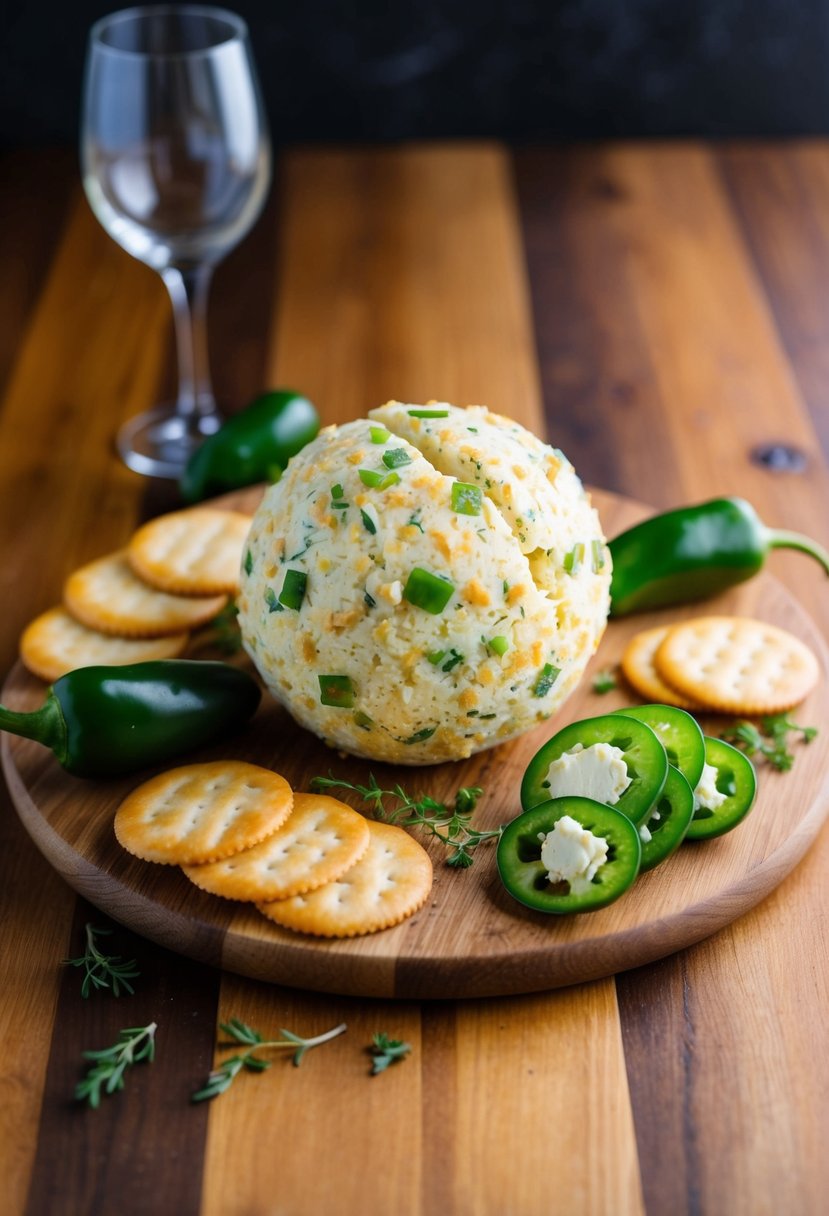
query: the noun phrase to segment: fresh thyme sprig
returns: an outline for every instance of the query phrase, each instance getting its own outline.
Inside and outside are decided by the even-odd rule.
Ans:
[[[380,788],[373,774],[369,774],[369,784],[364,786],[337,779],[330,775],[326,777],[314,777],[309,784],[313,790],[335,789],[346,790],[358,794],[375,819],[405,827],[418,827],[440,840],[450,851],[446,864],[455,868],[467,868],[474,864],[474,850],[483,843],[500,838],[504,827],[489,830],[479,830],[471,827],[470,820],[482,791],[481,787],[463,787],[457,790],[453,808],[426,795],[411,797],[398,783],[391,791]],[[388,799],[395,799],[399,805],[389,807],[385,804]]]
[[[788,736],[792,734],[801,736],[803,742],[807,744],[813,740],[819,731],[814,727],[803,727],[789,718],[786,713],[762,718],[759,727],[748,721],[738,721],[728,730],[722,733],[721,737],[742,750],[749,756],[762,755],[776,769],[782,772],[790,770],[793,765],[795,757],[789,746]]]
[[[96,945],[96,937],[112,934],[112,930],[105,928],[95,928],[88,922],[85,927],[86,939],[86,951],[81,957],[63,960],[64,965],[86,968],[81,990],[82,998],[88,998],[92,990],[109,988],[114,996],[118,997],[123,989],[133,995],[134,989],[128,981],[140,974],[134,959],[121,962],[121,956],[109,956],[102,953]]]
[[[613,670],[609,668],[605,668],[596,672],[593,678],[592,684],[592,688],[595,693],[602,695],[611,691],[617,687],[617,677]]]
[[[144,1027],[124,1029],[120,1031],[118,1041],[110,1047],[100,1050],[89,1050],[82,1053],[84,1058],[96,1062],[75,1088],[75,1098],[79,1101],[85,1101],[94,1109],[98,1107],[103,1094],[110,1095],[124,1088],[124,1073],[127,1068],[141,1061],[152,1062],[155,1052],[155,1033],[158,1025],[154,1022]]]
[[[242,1069],[254,1072],[263,1072],[271,1066],[272,1061],[261,1058],[254,1053],[264,1049],[293,1048],[292,1063],[298,1067],[307,1051],[332,1039],[346,1031],[347,1027],[344,1023],[321,1035],[306,1039],[286,1029],[280,1029],[278,1039],[266,1040],[254,1029],[235,1017],[227,1023],[220,1023],[220,1029],[232,1039],[232,1043],[220,1043],[219,1047],[230,1047],[235,1042],[248,1047],[247,1051],[230,1057],[217,1069],[211,1072],[204,1087],[193,1094],[191,1100],[195,1102],[212,1099],[225,1092]]]
[[[372,1064],[371,1075],[376,1075],[384,1071],[392,1064],[403,1060],[412,1051],[412,1046],[408,1042],[390,1039],[384,1032],[377,1032],[372,1037],[372,1043],[367,1049],[372,1057]]]

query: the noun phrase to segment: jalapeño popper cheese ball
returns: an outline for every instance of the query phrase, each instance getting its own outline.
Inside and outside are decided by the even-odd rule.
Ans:
[[[462,758],[513,737],[551,715],[575,687],[604,630],[609,606],[610,559],[596,512],[568,460],[520,426],[481,407],[458,408],[435,402],[423,408],[390,402],[363,420],[325,429],[292,460],[280,481],[269,488],[253,521],[242,563],[239,617],[245,645],[271,692],[298,721],[336,748],[375,759],[418,765]]]

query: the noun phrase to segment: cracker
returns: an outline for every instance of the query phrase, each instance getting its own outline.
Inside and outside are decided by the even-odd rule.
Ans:
[[[337,878],[358,861],[368,848],[370,836],[368,825],[363,816],[335,798],[317,794],[295,794],[292,811],[285,824],[258,844],[231,857],[205,865],[184,866],[184,873],[197,887],[222,897],[253,902],[283,899],[310,891]]]
[[[64,604],[75,618],[90,628],[121,637],[160,637],[199,627],[217,615],[227,602],[226,596],[198,597],[175,595],[152,588],[137,576],[127,560],[126,551],[119,551],[91,562],[70,575],[64,586]]]
[[[658,672],[685,694],[713,710],[745,715],[778,713],[790,709],[802,701],[816,684],[819,674],[817,658],[807,646],[787,631],[766,623],[742,617],[711,616],[694,619],[672,627],[657,650],[654,661]]]
[[[625,678],[635,691],[648,700],[657,703],[674,705],[687,711],[691,711],[701,708],[699,703],[684,695],[663,678],[654,665],[654,655],[667,636],[670,626],[659,626],[636,634],[629,642],[622,656],[620,665]]]
[[[271,902],[257,903],[257,908],[268,918],[283,927],[317,936],[345,938],[373,932],[396,925],[421,907],[429,895],[432,884],[432,866],[426,850],[402,829],[391,825],[369,821],[370,844],[360,860],[337,879],[306,894]]]
[[[123,665],[152,660],[178,657],[185,649],[189,639],[189,633],[179,633],[161,638],[139,639],[114,637],[88,627],[76,620],[62,607],[56,607],[41,615],[28,625],[20,640],[20,657],[29,671],[50,683],[75,668],[96,665]]]
[[[157,589],[183,595],[206,595],[231,594],[238,590],[240,566],[251,517],[237,512],[212,508],[195,508],[158,517],[141,527],[133,536],[127,549],[128,561],[138,576]]]
[[[293,796],[290,786],[281,776],[253,764],[228,760],[179,767],[162,773],[141,785],[122,802],[115,815],[115,834],[120,844],[131,853],[145,860],[169,864],[189,865],[206,863],[230,856],[254,845],[281,827],[291,812]]]

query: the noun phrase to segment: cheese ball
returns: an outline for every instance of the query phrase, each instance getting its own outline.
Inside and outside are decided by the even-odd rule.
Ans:
[[[290,462],[280,481],[269,488],[253,520],[242,563],[239,619],[245,646],[271,692],[299,722],[335,748],[376,760],[415,765],[461,759],[518,735],[554,713],[577,684],[604,631],[609,608],[611,561],[596,512],[567,458],[512,421],[480,407],[457,408],[440,402],[418,407],[391,401],[363,419],[325,429]]]

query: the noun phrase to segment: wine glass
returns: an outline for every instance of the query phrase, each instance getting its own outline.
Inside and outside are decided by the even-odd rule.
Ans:
[[[160,273],[173,303],[179,380],[177,401],[131,419],[118,433],[116,444],[125,464],[141,474],[177,478],[191,453],[222,421],[211,389],[206,343],[206,308],[208,288],[215,264],[248,232],[263,207],[270,180],[270,145],[244,20],[229,11],[209,6],[179,5],[128,9],[102,18],[91,28],[84,84],[81,143],[83,182],[90,205],[103,227],[125,250]]]

